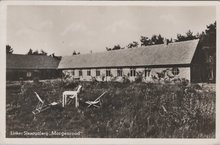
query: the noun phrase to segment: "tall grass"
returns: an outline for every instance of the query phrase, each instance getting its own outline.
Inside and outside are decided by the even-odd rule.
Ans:
[[[67,84],[61,80],[55,80],[53,81],[46,81],[35,84],[30,82],[24,84],[24,91],[20,94],[11,93],[8,89],[6,98],[7,104],[7,126],[6,124],[7,137],[13,137],[8,133],[13,130],[19,131],[50,131],[54,130],[59,131],[80,131],[82,132],[81,136],[75,136],[78,137],[90,137],[121,138],[215,138],[215,92],[200,88],[196,85],[187,86],[181,85],[144,83],[138,82],[128,83],[106,82],[73,82]],[[72,90],[80,83],[83,87],[81,93],[79,94],[80,104],[79,108],[77,110],[72,103],[65,108],[57,106],[39,114],[35,119],[31,112],[37,103],[37,98],[34,96],[33,91],[38,92],[41,97],[49,103],[50,102],[61,100],[62,92],[66,90]],[[102,98],[102,103],[100,108],[87,107],[85,101],[90,100],[94,100],[105,91],[108,91]],[[74,137],[72,136],[64,136],[67,137]]]

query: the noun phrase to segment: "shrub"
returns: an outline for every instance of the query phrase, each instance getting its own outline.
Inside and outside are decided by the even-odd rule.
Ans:
[[[105,74],[102,74],[101,77],[103,82],[104,82],[106,77],[105,78]]]
[[[96,78],[97,77],[92,77],[91,82],[95,83],[98,82]]]
[[[34,77],[33,80],[34,84],[38,84],[39,82],[39,77]]]
[[[114,82],[116,81],[118,77],[116,76],[111,76],[111,81]]]
[[[184,78],[183,79],[182,77],[181,82],[183,86],[187,86],[189,84],[189,80]]]
[[[125,75],[123,75],[122,78],[122,82],[125,83],[130,83],[129,77]]]
[[[140,71],[136,73],[136,75],[135,82],[138,83],[143,81],[143,72],[140,72]]]

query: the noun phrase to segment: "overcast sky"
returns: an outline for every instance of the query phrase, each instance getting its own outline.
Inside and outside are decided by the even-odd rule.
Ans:
[[[34,50],[38,49],[39,50],[43,49],[50,54],[54,53],[57,55],[71,55],[74,50],[84,53],[88,53],[92,50],[94,52],[106,51],[105,47],[112,47],[117,44],[124,46],[133,41],[138,41],[139,43],[140,36],[147,36],[151,37],[154,34],[160,34],[167,38],[176,38],[177,33],[183,34],[190,29],[195,34],[203,31],[206,29],[206,25],[213,23],[216,19],[215,11],[215,7],[171,7],[129,6],[8,6],[7,15],[7,44],[11,45],[14,49],[14,53],[23,54],[27,53],[30,48]]]

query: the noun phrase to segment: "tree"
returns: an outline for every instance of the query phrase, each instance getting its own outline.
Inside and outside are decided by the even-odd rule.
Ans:
[[[30,48],[27,54],[28,55],[46,55],[46,57],[48,53],[41,49],[40,53],[38,50],[33,51],[31,48]]]
[[[145,46],[159,44],[163,44],[164,42],[164,36],[163,38],[160,34],[158,35],[152,35],[152,37],[150,38],[143,36],[141,36],[140,43],[141,41],[141,46]]]
[[[164,39],[166,39],[159,34],[157,40],[157,44],[163,44],[164,43]]]
[[[107,51],[117,50],[122,49],[124,49],[124,47],[122,47],[118,44],[119,45],[114,45],[114,47],[113,48],[107,47],[106,48]]]
[[[205,47],[204,51],[205,51],[206,56],[205,60],[207,65],[207,69],[209,74],[209,78],[207,79],[214,81],[215,83],[216,79],[216,22],[213,22],[215,23],[205,26],[207,27],[205,31],[201,34],[200,43],[201,46]]]
[[[186,35],[177,34],[177,38],[176,42],[184,41],[191,40],[199,38],[199,34],[195,35],[192,34],[194,33],[190,30],[189,29],[186,33]]]
[[[111,51],[111,48],[110,47],[106,47],[107,52],[108,51]]]
[[[204,34],[203,39],[203,41],[204,45],[208,45],[212,47],[212,49],[213,47],[215,51],[216,49],[216,22],[213,22],[215,23],[205,26],[208,28],[205,30],[205,34],[203,33]]]
[[[193,35],[193,32],[189,30],[190,31],[186,32],[186,36],[187,40],[190,40],[197,39],[196,35]]]
[[[77,55],[76,51],[74,50],[72,55]]]
[[[80,53],[79,51],[78,53],[74,50],[72,54],[73,55],[79,55]]]
[[[115,45],[112,49],[113,50],[125,49],[122,47],[118,44],[119,45]]]
[[[151,44],[151,40],[147,37],[143,36],[142,35],[140,39],[141,45],[142,46],[146,46]]]
[[[38,54],[43,55],[47,55],[47,51],[46,53],[45,51],[41,49],[41,53]]]
[[[10,45],[6,45],[6,54],[12,54],[13,53],[13,49]]]
[[[185,41],[185,37],[183,35],[179,34],[177,34],[177,41],[176,39],[177,42],[181,41]]]
[[[164,43],[164,39],[159,33],[158,37],[157,35],[153,35],[151,38],[151,44],[150,42],[151,45],[158,44],[163,44]]]
[[[34,51],[30,48],[27,54],[28,55],[46,55],[46,57],[48,53],[45,51],[41,49],[40,53],[38,50],[36,50]]]
[[[38,50],[36,50],[31,54],[34,55],[39,55],[39,54]]]
[[[62,57],[60,56],[56,56],[55,53],[53,53],[50,55],[49,56],[54,58],[58,60],[61,60]]]
[[[138,42],[134,41],[131,43],[129,43],[127,47],[129,48],[138,47],[139,43],[138,45]]]
[[[27,54],[28,55],[33,55],[33,50],[30,48]]]

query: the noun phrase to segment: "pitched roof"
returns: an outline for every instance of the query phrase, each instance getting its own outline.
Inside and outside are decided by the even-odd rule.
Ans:
[[[48,56],[40,55],[27,55],[11,54],[7,54],[6,59],[6,68],[9,69],[56,69],[58,66],[59,62],[60,61],[56,59]]]
[[[72,56],[64,56],[59,64],[58,68],[62,69],[73,68],[86,68],[109,67],[123,67],[141,66],[164,65],[188,64],[190,64],[194,55],[196,49],[199,41],[199,39],[195,40],[193,40],[180,42],[170,43],[167,45],[164,44],[147,46],[143,47],[127,49],[118,50],[88,54],[83,54]]]

